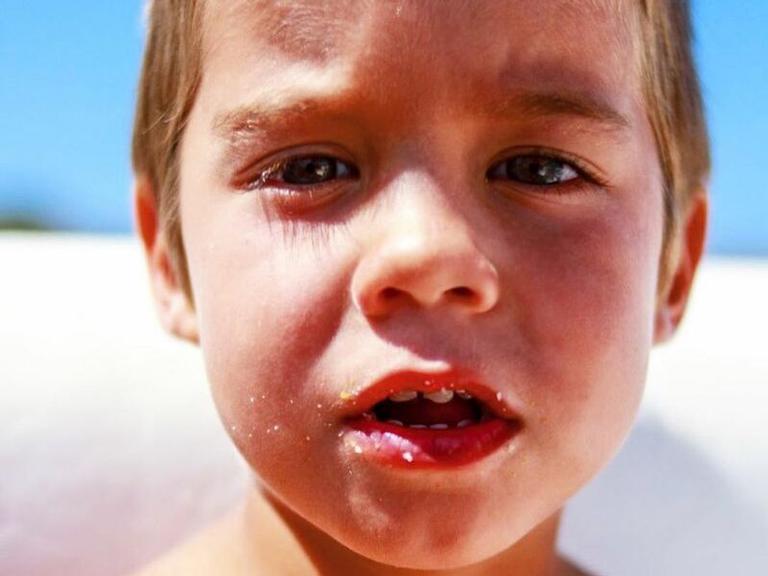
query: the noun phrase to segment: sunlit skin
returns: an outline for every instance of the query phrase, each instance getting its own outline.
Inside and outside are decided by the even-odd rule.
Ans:
[[[222,423],[255,474],[254,489],[242,511],[177,554],[162,570],[202,570],[207,560],[225,573],[312,574],[573,574],[575,569],[555,555],[558,516],[566,501],[611,459],[628,433],[641,398],[650,346],[670,335],[680,319],[701,248],[706,209],[702,199],[686,214],[670,291],[657,293],[663,227],[662,178],[654,138],[643,104],[631,2],[519,1],[420,1],[407,2],[208,2],[204,34],[204,75],[181,145],[180,212],[194,305],[180,291],[146,183],[139,179],[136,209],[150,258],[160,317],[169,330],[200,345]],[[439,370],[465,366],[504,395],[524,424],[514,443],[471,465],[446,471],[393,470],[360,457],[341,437],[340,409],[376,378],[393,369]],[[315,159],[317,181],[295,182],[301,160]]]

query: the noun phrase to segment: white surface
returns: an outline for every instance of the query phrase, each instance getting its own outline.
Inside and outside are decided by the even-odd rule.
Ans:
[[[140,249],[132,239],[96,239],[84,237],[0,235],[0,471],[0,574],[81,576],[120,574],[139,565],[210,520],[237,499],[247,475],[218,422],[209,396],[198,351],[167,338],[156,324]],[[561,542],[563,550],[602,576],[768,575],[768,337],[768,261],[708,260],[703,267],[687,319],[677,340],[653,354],[647,397],[638,424],[617,459],[573,501],[566,516]]]

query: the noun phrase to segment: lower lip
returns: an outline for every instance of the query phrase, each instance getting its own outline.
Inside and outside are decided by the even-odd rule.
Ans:
[[[462,428],[456,428],[444,430],[422,429],[413,429],[383,422],[360,419],[347,422],[348,429],[344,443],[359,455],[388,465],[409,468],[449,468],[467,465],[480,460],[492,454],[513,438],[521,428],[519,421],[494,418],[485,421]]]

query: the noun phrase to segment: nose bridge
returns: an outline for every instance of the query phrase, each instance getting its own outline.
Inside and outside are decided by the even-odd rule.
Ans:
[[[472,313],[479,313],[492,309],[498,298],[498,274],[492,262],[477,244],[471,223],[436,179],[423,172],[410,172],[391,184],[377,207],[368,232],[370,240],[361,256],[352,281],[353,301],[366,316],[386,316],[406,307],[433,308],[441,306]]]
[[[388,236],[390,241],[408,243],[408,238],[414,245],[418,242],[422,248],[434,247],[435,243],[441,240],[441,236],[449,236],[446,229],[453,228],[455,236],[464,236],[466,241],[470,237],[466,222],[462,222],[456,206],[452,205],[446,189],[434,177],[423,171],[415,171],[402,177],[392,185],[393,190],[385,199],[385,203],[389,208],[389,224],[381,231],[383,236]]]

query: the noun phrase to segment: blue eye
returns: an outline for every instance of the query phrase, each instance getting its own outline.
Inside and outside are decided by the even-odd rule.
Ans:
[[[293,186],[307,186],[320,185],[340,179],[347,179],[357,177],[359,172],[356,167],[337,158],[324,155],[305,155],[288,158],[277,163],[264,172],[260,179],[266,182],[273,180]]]
[[[487,173],[488,180],[509,180],[520,183],[536,186],[553,186],[575,180],[581,177],[580,171],[569,163],[554,157],[536,154],[515,156],[493,165]]]

